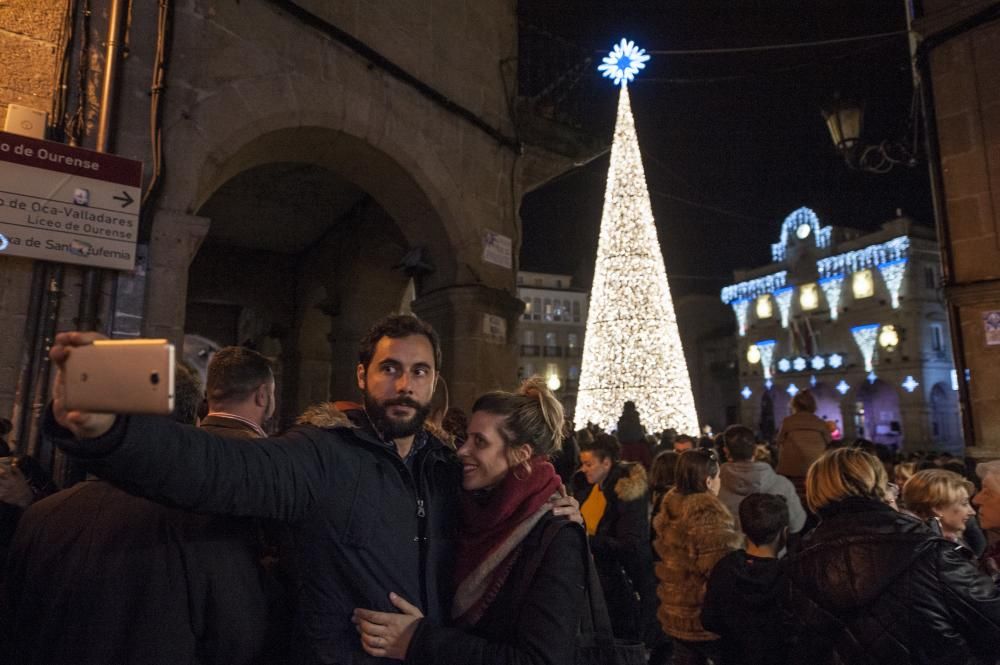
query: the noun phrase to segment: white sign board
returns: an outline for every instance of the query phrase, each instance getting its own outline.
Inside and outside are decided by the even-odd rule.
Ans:
[[[488,342],[500,344],[505,344],[507,340],[507,324],[505,319],[500,316],[483,313],[483,333]]]
[[[138,234],[142,162],[0,131],[0,256],[8,255],[121,270],[133,270]]]
[[[508,269],[512,269],[512,241],[510,237],[501,235],[492,231],[485,231],[483,238],[483,253],[482,260]]]

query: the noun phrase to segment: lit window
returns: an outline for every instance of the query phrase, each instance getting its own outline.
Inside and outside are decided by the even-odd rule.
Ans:
[[[553,321],[554,316],[553,305],[551,299],[544,299],[544,317],[546,321]]]
[[[861,299],[873,296],[875,292],[874,281],[871,270],[863,270],[853,274],[852,281],[852,291],[855,299]]]
[[[765,294],[758,297],[756,303],[756,314],[759,319],[765,319],[773,317],[773,306],[770,294]]]
[[[578,338],[577,334],[570,333],[568,336],[567,344],[570,349],[576,348],[578,344]]]
[[[532,308],[532,304],[530,300],[526,301],[526,306],[523,314],[523,318],[527,320],[531,320]]]
[[[546,346],[550,347],[554,347],[558,345],[557,334],[553,332],[547,332],[545,335],[545,342]]]
[[[805,284],[800,287],[800,297],[799,299],[800,305],[803,311],[808,311],[816,309],[819,303],[818,289],[816,283],[808,283],[810,284]]]

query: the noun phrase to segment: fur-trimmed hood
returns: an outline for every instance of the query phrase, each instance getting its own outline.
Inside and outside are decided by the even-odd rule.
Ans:
[[[649,488],[647,474],[644,467],[638,463],[618,463],[611,473],[605,486],[613,483],[614,491],[620,501],[631,501],[643,498],[646,494]]]
[[[307,424],[326,429],[362,429],[366,423],[364,408],[361,404],[350,401],[335,401],[314,404],[308,407],[295,421],[297,425]],[[429,434],[452,447],[452,439],[450,435],[432,423],[426,421],[424,427]]]

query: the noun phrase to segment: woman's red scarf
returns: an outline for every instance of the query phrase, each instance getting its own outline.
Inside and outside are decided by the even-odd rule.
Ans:
[[[485,498],[463,491],[462,500],[463,527],[458,545],[455,578],[457,585],[451,616],[458,624],[467,626],[476,624],[502,587],[519,553],[521,543],[535,525],[551,508],[551,501],[562,483],[551,463],[539,457],[531,460],[531,473],[522,480],[512,470]]]

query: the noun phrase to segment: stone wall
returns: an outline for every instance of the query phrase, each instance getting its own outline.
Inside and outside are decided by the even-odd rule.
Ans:
[[[947,287],[948,297],[958,309],[967,366],[970,372],[970,405],[975,434],[974,446],[968,453],[982,457],[1000,457],[1000,345],[987,340],[985,316],[990,312],[1000,312],[1000,22],[992,21],[959,36],[934,49],[930,58],[948,228],[946,242],[953,256],[954,272]],[[950,26],[991,4],[986,2],[931,2],[925,3],[926,15],[917,28],[927,36]]]

